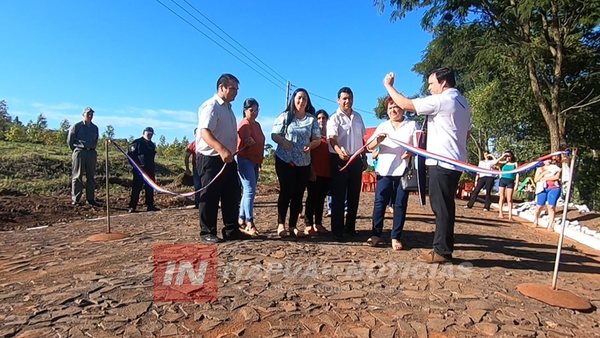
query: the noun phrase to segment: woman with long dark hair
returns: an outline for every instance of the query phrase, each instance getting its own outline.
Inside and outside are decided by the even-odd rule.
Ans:
[[[277,144],[275,155],[275,166],[280,188],[277,206],[278,210],[278,227],[277,232],[280,237],[287,237],[287,231],[285,227],[285,223],[288,207],[290,212],[288,227],[291,235],[296,236],[300,234],[296,227],[299,215],[302,209],[302,199],[309,178],[311,167],[311,161],[310,150],[318,146],[321,142],[321,133],[316,119],[314,115],[315,111],[307,91],[302,88],[298,88],[294,92],[285,111],[278,116],[274,123],[271,136],[272,140]]]

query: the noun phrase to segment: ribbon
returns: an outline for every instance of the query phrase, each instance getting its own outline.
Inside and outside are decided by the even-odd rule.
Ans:
[[[437,160],[445,163],[450,164],[469,172],[482,173],[493,175],[509,174],[518,173],[534,169],[540,165],[545,160],[557,155],[564,154],[568,155],[571,151],[567,150],[554,152],[540,157],[536,160],[531,162],[525,163],[512,170],[508,171],[489,170],[467,163],[463,162],[430,152],[403,142],[388,136],[387,137],[388,139],[397,144],[403,147],[416,155]],[[373,135],[359,150],[352,155],[346,164],[339,170],[340,172],[346,169],[350,163],[356,159],[362,153],[369,143],[370,143],[379,135]]]
[[[151,177],[147,175],[141,167],[116,143],[111,140],[109,140],[116,148],[120,152],[127,158],[129,162],[132,166],[142,177],[147,184],[152,187],[155,191],[172,195],[177,196],[189,197],[193,196],[197,193],[201,192],[205,190],[219,178],[224,171],[228,163],[224,163],[223,167],[220,170],[214,178],[205,186],[200,189],[191,192],[181,193],[173,192],[162,187],[157,184]],[[243,147],[232,155],[233,156],[237,155],[241,151],[247,147]]]

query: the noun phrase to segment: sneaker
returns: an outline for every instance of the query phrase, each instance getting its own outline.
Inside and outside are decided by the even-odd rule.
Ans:
[[[162,209],[155,207],[157,206],[148,206],[147,209],[147,211],[159,211]]]
[[[101,206],[97,201],[93,200],[91,200],[87,201],[88,204],[95,207],[99,207]]]

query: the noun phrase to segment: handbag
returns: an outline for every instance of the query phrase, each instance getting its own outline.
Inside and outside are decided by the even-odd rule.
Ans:
[[[408,161],[407,166],[403,175],[401,176],[400,181],[402,189],[406,191],[418,191],[418,180],[417,171],[415,165],[415,160],[413,156],[411,156]]]
[[[360,156],[362,163],[362,171],[366,171],[369,167],[367,156],[365,152],[362,152],[360,155]]]

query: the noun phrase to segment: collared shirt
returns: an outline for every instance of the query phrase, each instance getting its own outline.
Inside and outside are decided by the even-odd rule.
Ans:
[[[82,149],[95,149],[97,146],[99,135],[98,128],[95,124],[91,123],[87,126],[83,121],[79,121],[70,128],[67,138],[67,143],[72,151],[77,148]]]
[[[439,94],[435,94],[422,98],[418,98],[411,100],[418,115],[427,115],[427,151],[432,153],[463,162],[467,162],[467,139],[471,124],[471,109],[467,101],[461,93],[456,88],[450,88]],[[426,159],[426,165],[437,165],[454,171],[456,166],[431,159]]]
[[[316,139],[321,137],[321,133],[316,118],[312,115],[307,113],[303,119],[298,119],[295,115],[286,127],[287,112],[283,112],[274,122],[272,130],[272,134],[279,134],[292,143],[293,146],[291,150],[285,150],[282,146],[278,145],[275,152],[276,156],[286,163],[292,163],[297,166],[307,166],[311,164],[311,156],[310,152],[304,152],[304,147],[309,145],[312,139]]]
[[[402,176],[407,166],[408,160],[400,158],[406,150],[405,148],[393,141],[394,140],[400,141],[408,144],[413,145],[413,135],[416,129],[416,123],[413,121],[402,121],[398,127],[394,128],[391,121],[388,120],[380,124],[376,129],[373,135],[385,134],[389,135],[379,144],[379,153],[377,157],[377,161],[376,172],[381,176]]]
[[[236,150],[237,144],[237,126],[235,116],[231,108],[231,104],[225,101],[216,94],[200,106],[198,112],[198,131],[196,134],[196,152],[206,156],[219,156],[218,152],[212,148],[205,142],[201,136],[201,130],[206,129],[210,130],[215,138],[226,148],[233,154]]]
[[[479,167],[484,169],[491,170],[496,161],[492,160],[481,160],[478,165]],[[491,177],[495,176],[495,175],[483,173],[479,173],[479,177]]]
[[[366,133],[366,129],[364,123],[360,114],[353,110],[350,116],[346,115],[339,107],[334,114],[330,118],[327,122],[327,138],[330,139],[336,136],[338,145],[344,149],[348,155],[352,155],[360,149],[363,145],[363,137]],[[329,147],[329,153],[336,153],[330,142]]]

